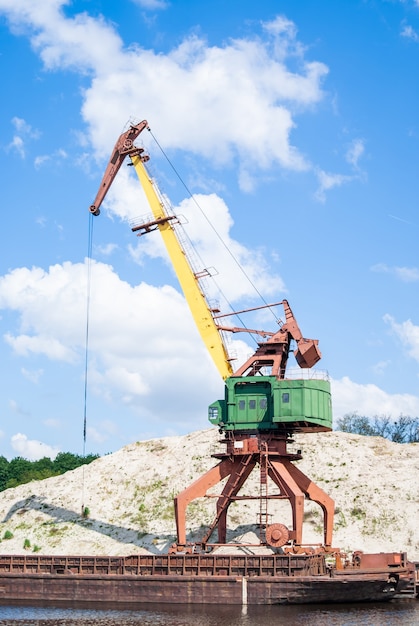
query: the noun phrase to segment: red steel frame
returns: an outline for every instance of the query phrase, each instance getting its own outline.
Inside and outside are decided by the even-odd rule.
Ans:
[[[289,500],[292,511],[293,528],[289,531],[281,524],[266,525],[266,543],[279,548],[291,539],[293,551],[303,551],[303,531],[304,501],[306,497],[320,505],[323,512],[323,540],[325,549],[331,548],[334,516],[334,501],[317,485],[291,462],[302,458],[300,454],[287,453],[287,435],[258,434],[258,436],[240,435],[236,433],[224,441],[227,445],[226,453],[213,456],[220,458],[220,462],[174,498],[177,533],[177,544],[174,548],[178,551],[187,550],[186,531],[186,510],[189,503],[198,498],[207,496],[210,489],[227,478],[222,491],[217,500],[215,519],[200,543],[202,548],[206,547],[214,531],[218,529],[218,543],[222,544],[226,542],[228,508],[233,501],[245,498],[237,495],[256,465],[266,466],[267,473],[273,482],[279,489],[279,496],[267,496],[267,499],[283,498]],[[261,500],[259,494],[248,498]],[[266,521],[261,519],[260,524]]]

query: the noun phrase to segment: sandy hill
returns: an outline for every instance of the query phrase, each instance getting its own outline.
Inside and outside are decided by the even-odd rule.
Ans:
[[[129,445],[86,466],[57,477],[32,482],[0,493],[0,554],[13,554],[36,551],[45,554],[125,555],[134,553],[166,551],[175,538],[175,528],[172,497],[217,462],[210,455],[224,448],[218,444],[219,435],[215,428],[180,436],[144,441]],[[294,450],[302,449],[304,458],[297,466],[331,496],[336,502],[334,546],[350,551],[356,549],[367,551],[407,551],[410,559],[419,560],[419,444],[397,444],[378,437],[366,437],[338,432],[314,435],[299,435],[290,447]],[[245,501],[232,504],[229,510],[229,540],[240,538],[249,541],[256,529],[258,504]],[[202,535],[203,527],[213,520],[215,499],[208,498],[192,503],[188,509],[188,539],[192,541]],[[321,512],[319,505],[306,501],[305,512],[304,543],[320,543],[322,539],[320,530]],[[283,500],[270,505],[271,520],[291,525],[289,503]],[[259,476],[256,471],[244,487],[243,494],[257,493]],[[88,520],[81,517],[82,503],[91,510]]]

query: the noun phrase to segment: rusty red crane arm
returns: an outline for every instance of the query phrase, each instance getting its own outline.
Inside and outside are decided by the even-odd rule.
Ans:
[[[308,339],[303,337],[297,322],[287,300],[283,300],[283,304],[286,318],[285,324],[281,327],[281,332],[289,334],[297,343],[297,348],[294,352],[295,357],[299,366],[302,368],[311,368],[321,359],[321,353],[318,347],[318,340],[312,339]]]
[[[110,187],[126,156],[143,153],[143,149],[134,146],[134,141],[145,128],[148,128],[148,122],[145,120],[135,125],[131,125],[127,131],[120,135],[114,147],[95,199],[89,210],[93,215],[98,216],[100,213],[100,207]]]
[[[261,372],[264,367],[271,367],[271,373],[281,379],[285,378],[285,373],[292,339],[297,343],[297,349],[293,351],[299,367],[304,368],[312,368],[322,356],[318,347],[318,340],[304,338],[287,300],[282,300],[284,308],[286,321],[277,332],[271,334],[266,342],[258,342],[258,347],[256,351],[234,374],[234,376],[251,376]]]

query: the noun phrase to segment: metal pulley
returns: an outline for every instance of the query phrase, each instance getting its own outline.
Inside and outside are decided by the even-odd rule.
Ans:
[[[278,548],[284,546],[289,540],[289,531],[287,527],[283,524],[279,523],[275,523],[270,525],[266,528],[266,540],[267,544],[273,547]]]

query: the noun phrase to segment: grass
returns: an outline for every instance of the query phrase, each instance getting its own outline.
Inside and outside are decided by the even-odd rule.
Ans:
[[[366,515],[366,511],[359,507],[355,507],[351,509],[350,513],[351,517],[352,517],[359,520],[365,519]]]

